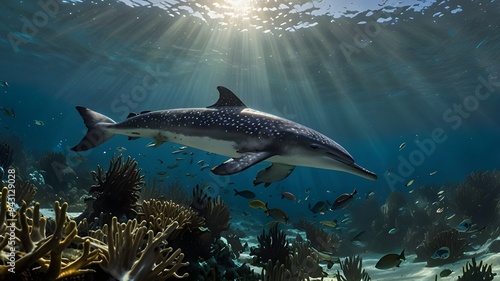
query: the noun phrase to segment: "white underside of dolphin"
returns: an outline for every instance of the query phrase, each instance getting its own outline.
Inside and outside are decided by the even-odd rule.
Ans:
[[[289,120],[248,108],[229,89],[218,87],[220,95],[219,100],[213,105],[207,108],[176,109],[146,112],[139,114],[130,114],[128,118],[121,122],[115,122],[106,116],[83,107],[77,107],[88,129],[87,135],[71,150],[78,151],[88,150],[101,144],[114,135],[125,135],[131,138],[151,138],[155,140],[155,148],[165,142],[173,142],[214,153],[230,157],[230,159],[211,170],[217,175],[228,175],[240,172],[262,161],[273,162],[272,166],[260,171],[253,184],[265,183],[267,187],[272,182],[286,178],[293,170],[295,166],[302,166],[348,172],[372,180],[378,178],[375,174],[359,166],[344,148],[329,138],[314,130]]]

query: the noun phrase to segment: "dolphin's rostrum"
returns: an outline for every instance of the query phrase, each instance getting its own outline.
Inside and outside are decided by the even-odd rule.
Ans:
[[[220,96],[216,103],[206,108],[175,109],[144,112],[140,114],[130,114],[128,118],[121,122],[116,122],[106,116],[81,106],[76,107],[83,119],[88,131],[81,141],[71,150],[82,151],[98,146],[116,134],[125,135],[130,139],[142,137],[151,138],[156,141],[151,145],[156,147],[165,142],[173,142],[218,154],[232,157],[220,165],[212,168],[212,172],[218,175],[231,175],[242,171],[262,161],[273,162],[272,167],[259,172],[254,184],[264,183],[269,184],[287,177],[295,166],[303,166],[343,171],[372,180],[378,178],[375,174],[359,166],[345,149],[333,140],[314,130],[292,121],[246,107],[240,99],[226,87],[218,86]]]

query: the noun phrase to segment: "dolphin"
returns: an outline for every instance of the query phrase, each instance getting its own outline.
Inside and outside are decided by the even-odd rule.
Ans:
[[[259,176],[255,179],[254,184],[264,183],[268,184],[285,178],[293,171],[295,166],[302,166],[342,171],[374,181],[378,177],[372,172],[356,164],[352,156],[340,145],[326,136],[308,127],[280,117],[248,108],[235,94],[225,87],[218,86],[219,98],[216,103],[206,108],[185,108],[142,112],[138,114],[130,113],[128,118],[120,122],[116,122],[104,115],[81,106],[76,107],[88,130],[82,140],[70,150],[83,151],[99,146],[114,135],[124,135],[132,139],[143,137],[155,140],[149,146],[157,147],[166,142],[172,142],[230,157],[227,161],[211,169],[215,175],[230,175],[241,172],[262,161],[272,162],[271,166],[259,172]]]

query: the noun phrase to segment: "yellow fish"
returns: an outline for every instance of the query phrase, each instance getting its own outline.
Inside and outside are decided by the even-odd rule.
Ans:
[[[337,225],[337,220],[332,220],[334,221],[321,221],[320,224],[330,227],[335,228]]]
[[[405,186],[407,187],[411,186],[414,182],[414,180],[413,179],[409,181]]]
[[[260,200],[253,200],[249,202],[248,205],[253,208],[257,209],[261,209],[265,210],[267,209],[266,204],[267,203],[265,203]]]

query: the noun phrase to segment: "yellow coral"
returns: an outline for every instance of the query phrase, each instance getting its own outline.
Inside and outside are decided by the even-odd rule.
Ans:
[[[178,222],[174,221],[161,232],[154,235],[152,230],[147,230],[145,221],[139,224],[135,220],[130,220],[126,223],[119,224],[116,217],[112,218],[111,227],[108,227],[107,244],[107,249],[104,253],[104,259],[101,264],[101,268],[118,280],[165,280],[172,276],[179,278],[183,278],[188,276],[188,274],[178,275],[176,271],[180,268],[189,264],[181,262],[184,256],[179,248],[174,252],[172,247],[164,248],[160,244],[168,238],[174,230],[178,228]],[[147,238],[146,242],[143,237]]]
[[[77,235],[76,222],[71,220],[67,223],[66,209],[67,211],[67,203],[60,204],[56,201],[54,205],[55,217],[55,230],[53,234],[47,237],[45,235],[45,218],[40,217],[38,202],[32,211],[32,217],[30,218],[26,215],[27,209],[26,203],[23,204],[17,213],[16,241],[21,245],[23,251],[17,253],[21,258],[17,260],[15,269],[16,273],[21,273],[28,270],[33,270],[43,273],[46,280],[57,280],[65,277],[78,275],[86,273],[93,270],[83,268],[93,263],[99,262],[99,255],[97,250],[90,252],[90,241],[85,241],[83,249],[83,253],[81,257],[74,261],[67,262],[62,260],[62,253],[74,239]],[[0,268],[0,279],[6,276],[8,268],[2,265]],[[35,263],[41,266],[32,268]]]

